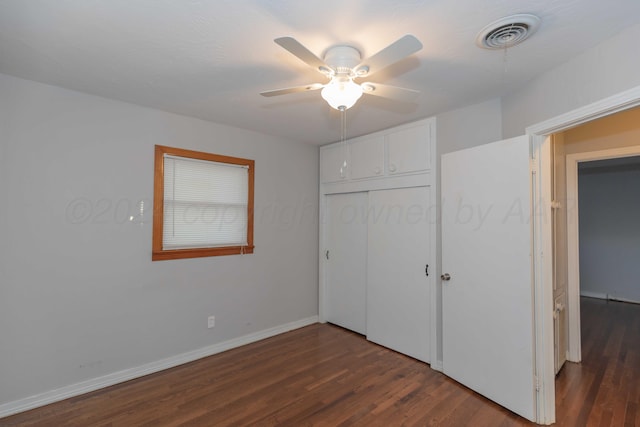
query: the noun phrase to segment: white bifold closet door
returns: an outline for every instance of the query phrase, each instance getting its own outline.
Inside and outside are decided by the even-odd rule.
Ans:
[[[368,192],[363,192],[328,195],[326,201],[325,255],[326,259],[325,282],[326,320],[330,322],[362,334],[366,334],[366,273],[367,251],[367,224],[366,213],[368,201]]]
[[[430,259],[430,221],[434,220],[429,204],[430,198],[430,186],[374,191],[369,192],[368,220],[367,301],[367,318],[366,333],[369,340],[403,353],[422,361],[429,362],[430,344],[430,282],[426,269]]]

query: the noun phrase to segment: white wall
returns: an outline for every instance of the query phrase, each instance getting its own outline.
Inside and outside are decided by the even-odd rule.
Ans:
[[[524,134],[527,127],[640,85],[640,57],[637,53],[637,43],[640,38],[640,25],[636,25],[607,40],[534,79],[520,90],[503,97],[503,137],[507,138]]]
[[[437,146],[440,155],[455,151],[501,140],[502,134],[501,100],[497,98],[441,114],[436,116],[437,132]]]
[[[640,219],[640,168],[618,168],[618,170],[593,168],[581,171],[579,175],[579,226],[580,240],[579,244],[580,258],[580,289],[586,295],[619,298],[640,302]]]
[[[39,393],[141,365],[317,315],[317,252],[318,148],[242,130],[0,75],[0,406]],[[255,254],[249,255],[151,262],[151,246],[154,143],[253,159],[256,163],[255,206]],[[146,202],[143,223],[126,221],[129,215],[136,215],[140,200]],[[216,315],[216,328],[206,329],[207,315]]]

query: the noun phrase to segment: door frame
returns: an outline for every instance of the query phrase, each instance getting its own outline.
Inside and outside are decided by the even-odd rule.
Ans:
[[[567,200],[575,201],[575,209],[567,210],[567,252],[568,274],[567,290],[568,296],[567,306],[568,314],[568,348],[567,361],[581,362],[581,336],[580,313],[580,289],[579,258],[579,230],[578,169],[579,163],[583,162],[627,157],[640,155],[640,145],[571,154],[566,156]]]
[[[554,133],[564,131],[582,124],[640,105],[640,85],[631,89],[541,122],[526,128],[526,133],[530,138],[532,149],[532,169],[534,173],[534,202],[538,206],[534,218],[534,278],[535,353],[535,360],[538,396],[537,403],[537,423],[542,424],[551,424],[555,422],[555,386],[553,313],[554,309],[553,292],[553,271],[551,259],[544,254],[553,254],[551,221],[544,220],[551,211],[551,172],[553,166],[551,162],[550,135]],[[569,319],[572,315],[569,310]]]

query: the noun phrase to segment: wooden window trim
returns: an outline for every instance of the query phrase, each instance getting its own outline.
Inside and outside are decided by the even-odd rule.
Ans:
[[[202,257],[232,255],[237,254],[250,254],[254,252],[253,235],[254,211],[254,171],[255,161],[246,159],[163,146],[155,145],[154,168],[154,201],[152,243],[152,261]],[[164,199],[164,154],[181,157],[246,166],[248,167],[248,203],[247,246],[229,246],[223,247],[164,250],[162,246],[163,234]]]

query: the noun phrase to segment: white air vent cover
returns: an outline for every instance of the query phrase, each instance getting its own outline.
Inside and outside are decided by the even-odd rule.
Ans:
[[[531,36],[537,29],[540,23],[540,18],[534,15],[528,14],[518,14],[502,18],[488,25],[481,30],[476,38],[476,43],[479,47],[487,49],[503,49],[512,47],[522,42]]]

